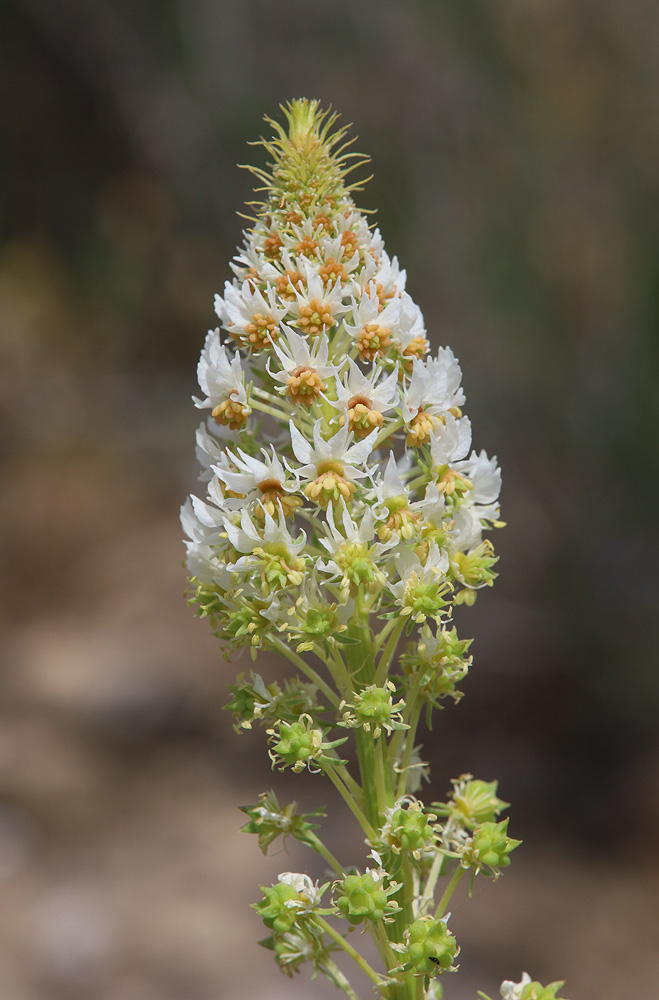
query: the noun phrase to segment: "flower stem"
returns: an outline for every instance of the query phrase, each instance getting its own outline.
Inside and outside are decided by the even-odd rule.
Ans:
[[[344,875],[344,868],[323,843],[318,836],[311,832],[307,832],[305,836],[304,842],[326,860],[330,867],[334,869],[340,877]]]
[[[443,895],[440,900],[435,912],[435,918],[439,918],[445,914],[448,904],[455,889],[467,870],[458,865]]]
[[[334,982],[336,986],[344,991],[351,1000],[359,1000],[358,996],[350,984],[347,978],[332,959],[328,958],[323,960],[321,972],[327,970],[326,974],[330,980]]]
[[[381,977],[355,949],[355,948],[346,941],[343,936],[322,917],[317,913],[313,915],[314,921],[351,957],[374,984],[380,985],[381,981]]]
[[[330,778],[344,800],[361,826],[370,841],[375,842],[377,838],[376,831],[367,818],[335,769],[331,764],[325,763],[322,768]]]
[[[418,905],[418,916],[424,915],[428,905],[433,901],[435,886],[439,876],[444,858],[443,854],[437,851],[427,878],[423,894],[419,900]]]
[[[403,760],[400,766],[400,775],[396,794],[398,798],[405,794],[407,783],[409,767],[411,762],[417,728],[423,704],[418,695],[422,677],[422,671],[419,671],[416,677],[408,700],[405,707],[403,717],[409,726],[408,730],[399,730],[392,742],[391,750],[394,760],[398,758],[402,745],[402,740],[405,739],[405,748]]]
[[[375,675],[375,684],[379,686],[383,685],[387,677],[396,648],[406,623],[405,619],[396,622],[383,651],[380,656]]]
[[[250,405],[253,409],[257,409],[287,424],[291,415],[252,398],[250,401]]]
[[[271,643],[277,651],[292,662],[310,681],[316,685],[334,707],[338,707],[339,699],[329,686],[312,667],[307,664],[304,659],[292,650],[280,639],[274,638]]]
[[[392,434],[396,432],[399,428],[403,426],[403,419],[399,418],[384,429],[376,439],[373,448],[376,449]]]
[[[377,785],[375,757],[373,740],[370,734],[365,732],[360,728],[355,731],[356,746],[365,807],[369,820],[375,827],[379,827],[379,814],[384,811],[385,799],[381,804]],[[375,843],[377,835],[370,840]]]

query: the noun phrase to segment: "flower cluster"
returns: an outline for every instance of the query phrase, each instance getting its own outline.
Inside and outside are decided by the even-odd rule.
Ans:
[[[471,666],[470,641],[459,638],[450,618],[455,605],[473,604],[480,589],[493,585],[496,556],[486,531],[499,526],[500,469],[484,451],[473,451],[459,364],[449,346],[432,351],[421,311],[405,288],[406,275],[354,201],[350,172],[364,160],[347,150],[344,130],[314,101],[300,100],[285,107],[286,127],[271,121],[275,137],[260,141],[271,159],[267,168],[253,168],[262,197],[222,295],[215,296],[218,325],[207,335],[198,368],[198,408],[208,412],[196,433],[202,495],[189,498],[182,511],[190,579],[189,600],[231,650],[274,651],[294,664],[298,676],[284,682],[239,674],[228,705],[239,733],[264,725],[273,768],[327,775],[360,826],[377,867],[364,870],[342,864],[317,835],[319,810],[298,816],[294,802],[282,809],[272,791],[243,809],[264,853],[279,838],[293,837],[319,854],[333,874],[321,887],[305,874],[285,872],[255,906],[271,935],[264,942],[288,976],[307,963],[356,1000],[357,994],[332,956],[340,948],[360,967],[377,994],[390,1000],[440,1000],[437,976],[454,969],[459,947],[448,926],[447,904],[465,872],[498,875],[519,843],[508,837],[496,783],[459,777],[447,801],[427,808],[416,795],[427,770],[414,739],[421,716],[462,695],[458,687]],[[384,971],[377,972],[345,937],[358,924],[373,937]],[[504,984],[506,1000],[531,1000],[538,983]],[[332,883],[331,905],[321,906],[322,895]],[[436,904],[436,887],[445,875],[449,879]],[[343,922],[343,933],[327,917]]]
[[[219,326],[208,333],[197,371],[202,394],[194,403],[210,415],[197,432],[197,448],[207,495],[190,499],[183,512],[193,602],[212,611],[215,628],[234,645],[271,646],[271,635],[295,644],[314,618],[337,616],[344,625],[358,607],[372,618],[392,613],[418,624],[443,622],[454,603],[472,602],[479,589],[492,583],[495,556],[482,531],[499,523],[500,473],[495,460],[471,449],[471,425],[464,413],[460,366],[448,346],[431,355],[422,313],[405,288],[405,274],[353,201],[346,158],[338,148],[344,131],[331,132],[332,119],[319,113],[314,102],[295,102],[287,109],[288,131],[275,124],[276,138],[263,142],[273,161],[271,173],[256,170],[267,194],[233,266],[235,277],[215,299]]]

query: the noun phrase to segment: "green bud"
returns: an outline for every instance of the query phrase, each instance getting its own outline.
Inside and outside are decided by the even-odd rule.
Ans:
[[[524,986],[520,995],[520,1000],[560,1000],[557,996],[557,991],[564,985],[564,981],[558,981],[543,987],[541,983],[536,981],[532,981]]]
[[[318,829],[318,824],[309,822],[309,820],[325,814],[322,808],[303,815],[296,815],[297,804],[293,802],[281,809],[274,791],[260,793],[259,805],[239,807],[249,818],[249,822],[241,828],[241,832],[256,834],[261,851],[266,855],[269,845],[280,836],[285,837],[289,835],[302,842],[308,843],[313,830]]]
[[[319,910],[320,900],[329,883],[320,887],[312,882],[309,876],[299,873],[286,872],[280,875],[278,883],[270,887],[261,887],[265,898],[252,906],[260,914],[266,926],[279,935],[290,931],[297,922],[314,911],[329,914],[329,910]]]
[[[400,658],[406,674],[409,678],[408,684],[415,683],[419,671],[422,671],[422,678],[418,689],[420,694],[426,698],[431,706],[441,707],[440,701],[447,696],[457,702],[462,696],[462,692],[457,690],[457,685],[466,675],[472,662],[472,657],[467,653],[472,640],[459,640],[456,629],[439,628],[434,636],[427,624],[422,630],[418,643],[410,647]]]
[[[373,684],[356,694],[352,705],[342,702],[340,708],[343,712],[343,721],[339,724],[353,728],[362,727],[366,732],[370,732],[376,740],[384,728],[389,735],[395,729],[405,729],[410,728],[402,720],[400,709],[406,704],[403,700],[393,703],[392,694],[395,690],[394,682],[389,681],[381,688]]]
[[[292,978],[294,973],[299,971],[301,966],[308,961],[313,960],[317,946],[316,938],[305,928],[270,937],[258,943],[274,952],[275,960],[283,973]]]
[[[354,925],[367,920],[377,921],[383,919],[387,913],[394,912],[400,907],[394,902],[389,902],[389,896],[397,892],[400,888],[400,883],[391,883],[387,889],[384,888],[384,874],[368,871],[364,875],[354,874],[347,875],[342,882],[338,882],[334,885],[341,893],[335,900],[336,906],[347,920]]]
[[[303,723],[299,722],[288,723],[282,720],[279,724],[279,738],[272,743],[272,752],[283,761],[285,765],[291,766],[296,771],[302,770],[310,758],[316,755],[322,742],[322,731],[318,729],[311,729]]]
[[[521,841],[507,837],[508,818],[500,823],[486,822],[476,828],[472,837],[463,850],[461,863],[467,867],[473,867],[476,872],[484,868],[494,870],[506,867],[510,864],[509,854],[520,845]]]
[[[382,831],[383,840],[394,852],[409,851],[418,857],[421,851],[432,846],[435,841],[435,833],[431,824],[437,817],[433,814],[423,812],[423,805],[414,799],[407,808],[401,807],[396,807],[388,811],[388,816]]]
[[[293,901],[298,902],[298,893],[294,887],[280,882],[270,887],[261,887],[265,899],[259,903],[253,904],[253,908],[260,914],[266,926],[278,933],[284,933],[292,929],[298,918],[298,912],[296,908],[285,905]]]
[[[510,805],[496,796],[498,781],[489,782],[473,779],[471,775],[466,774],[453,781],[454,788],[447,803],[433,803],[433,809],[441,816],[448,816],[455,823],[467,829],[472,830],[480,824],[494,821],[501,811]]]
[[[324,741],[322,729],[314,727],[312,718],[307,714],[302,714],[297,722],[289,723],[283,720],[278,721],[275,727],[267,731],[271,739],[271,748],[269,754],[274,766],[278,764],[281,769],[290,766],[296,774],[307,767],[311,770],[320,770],[322,764],[336,764],[340,761],[334,756],[329,756],[326,752],[346,742],[347,737],[329,742]]]
[[[428,917],[423,917],[416,920],[410,927],[406,935],[407,939],[407,954],[409,965],[417,971],[429,975],[453,969],[453,962],[458,952],[457,942],[453,936],[448,930],[446,921]]]
[[[488,539],[482,542],[468,553],[458,551],[451,556],[450,567],[450,574],[457,582],[462,583],[467,589],[478,589],[484,586],[491,586],[497,575],[492,568],[499,559],[494,554],[492,543]],[[459,600],[455,603],[470,603],[466,596]]]

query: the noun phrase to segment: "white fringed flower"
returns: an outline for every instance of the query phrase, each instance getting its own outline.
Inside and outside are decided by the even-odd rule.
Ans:
[[[225,328],[241,347],[250,352],[257,352],[269,349],[272,343],[279,335],[279,324],[286,316],[289,310],[286,304],[278,304],[275,291],[271,286],[267,288],[265,294],[254,288],[251,282],[247,280],[238,288],[235,283],[226,282],[224,299],[217,294],[215,298],[215,309]]]
[[[301,402],[309,408],[327,388],[324,379],[336,378],[343,364],[328,364],[329,343],[326,333],[310,341],[294,332],[289,326],[282,327],[285,336],[271,346],[281,366],[281,371],[273,371],[270,357],[265,365],[272,378],[281,385],[276,391],[286,394],[293,403]]]
[[[286,516],[292,514],[301,503],[301,499],[290,495],[296,493],[300,487],[299,478],[294,475],[292,480],[276,454],[274,446],[271,446],[271,454],[262,448],[262,459],[248,455],[239,448],[231,454],[231,467],[214,466],[214,471],[221,482],[240,497],[235,499],[230,497],[225,499],[224,506],[230,510],[237,510],[258,503],[255,516],[259,517],[262,511],[267,511],[270,516],[275,516],[280,509]]]
[[[378,295],[376,284],[372,281],[358,302],[353,299],[352,306],[352,322],[344,321],[345,328],[353,339],[353,345],[359,353],[359,360],[371,362],[377,358],[386,355],[392,343],[392,335],[397,331],[400,303],[399,298],[394,298],[383,307]]]
[[[197,370],[199,384],[206,397],[203,401],[193,396],[193,400],[198,408],[211,408],[213,416],[218,423],[228,425],[234,430],[244,426],[250,413],[241,362],[239,355],[235,354],[229,359],[226,349],[221,343],[219,328],[208,332]]]
[[[291,421],[290,426],[292,449],[297,460],[304,464],[296,471],[300,478],[307,481],[305,492],[308,498],[324,507],[330,502],[350,501],[355,493],[355,483],[365,478],[368,473],[365,463],[371,453],[377,434],[375,429],[366,439],[353,444],[349,443],[350,434],[348,426],[344,426],[327,441],[322,436],[322,421],[318,419],[313,426],[313,447]]]
[[[357,438],[366,436],[374,429],[380,430],[383,425],[383,415],[398,405],[399,400],[398,387],[398,369],[396,365],[392,374],[382,378],[382,370],[374,365],[368,374],[364,374],[358,365],[349,357],[348,362],[348,372],[344,373],[342,381],[336,385],[336,400],[331,400],[332,407],[347,412],[349,428]],[[343,411],[339,422],[342,426],[347,418]]]

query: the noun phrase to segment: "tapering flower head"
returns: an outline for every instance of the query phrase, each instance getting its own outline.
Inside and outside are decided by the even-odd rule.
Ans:
[[[197,450],[207,491],[183,511],[192,600],[210,618],[218,634],[254,650],[282,643],[300,653],[333,651],[351,642],[350,623],[360,616],[366,628],[404,618],[409,631],[426,629],[397,689],[404,697],[411,682],[432,705],[446,693],[456,697],[455,682],[466,672],[465,659],[446,627],[454,604],[472,604],[480,589],[493,583],[495,556],[484,531],[499,525],[500,473],[495,459],[471,450],[471,424],[461,411],[465,401],[460,367],[449,346],[430,346],[429,326],[406,288],[406,274],[353,199],[359,189],[351,174],[365,159],[346,151],[345,130],[314,101],[299,100],[284,107],[284,123],[268,121],[273,134],[262,141],[269,164],[252,168],[262,200],[251,204],[253,219],[232,265],[233,275],[214,302],[221,326],[208,334],[198,369],[202,394],[195,404],[211,414],[197,434]],[[375,711],[373,729],[399,725],[397,701],[387,702],[385,677],[372,692],[364,683],[359,702],[346,698],[347,719],[362,720]],[[384,698],[378,722],[376,699]]]

